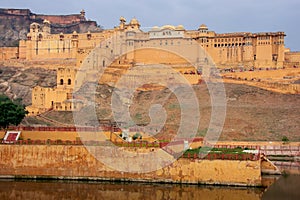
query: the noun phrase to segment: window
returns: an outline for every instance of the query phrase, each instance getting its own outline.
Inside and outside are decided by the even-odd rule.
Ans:
[[[68,85],[71,85],[71,79],[68,79]]]
[[[39,34],[38,39],[40,42],[43,38],[42,34]]]
[[[63,79],[60,79],[60,85],[63,85],[64,83]]]

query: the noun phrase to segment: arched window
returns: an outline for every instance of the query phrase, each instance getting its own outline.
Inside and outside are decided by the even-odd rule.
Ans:
[[[64,83],[63,79],[60,79],[60,85],[63,85]]]
[[[40,42],[43,38],[42,34],[39,34],[38,39]]]
[[[71,85],[71,79],[68,79],[68,85]]]

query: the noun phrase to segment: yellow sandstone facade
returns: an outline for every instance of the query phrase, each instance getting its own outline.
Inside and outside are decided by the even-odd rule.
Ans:
[[[182,25],[176,26],[167,25],[162,27],[153,27],[150,31],[145,32],[140,29],[140,24],[137,19],[132,19],[127,25],[125,19],[121,17],[119,26],[115,28],[96,33],[83,33],[79,34],[75,32],[72,34],[51,34],[50,22],[45,20],[43,24],[39,24],[35,23],[31,24],[29,33],[26,41],[20,41],[19,52],[19,58],[30,60],[34,59],[57,58],[77,58],[78,53],[81,53],[87,49],[92,49],[108,38],[114,33],[121,32],[127,32],[125,40],[127,46],[131,46],[133,49],[142,46],[147,46],[147,43],[157,47],[169,45],[183,47],[182,41],[187,40],[192,40],[197,41],[200,45],[212,58],[218,67],[235,67],[239,66],[250,67],[283,67],[285,50],[284,43],[285,32],[279,32],[252,33],[248,32],[232,33],[219,34],[209,30],[207,26],[203,24],[196,30],[185,30]],[[154,45],[153,41],[158,41]]]
[[[249,32],[219,34],[209,30],[206,25],[202,25],[196,30],[186,30],[182,25],[176,26],[166,25],[162,27],[154,27],[150,30],[146,32],[141,29],[140,24],[137,19],[133,19],[127,24],[125,18],[121,17],[119,26],[113,29],[105,30],[95,33],[78,33],[66,34],[62,33],[58,34],[51,34],[51,26],[50,22],[46,20],[41,24],[34,23],[30,25],[30,31],[27,36],[27,40],[20,41],[19,47],[18,58],[27,60],[76,59],[76,66],[63,66],[57,70],[57,88],[47,88],[37,87],[32,90],[32,106],[28,107],[30,114],[38,114],[46,111],[52,109],[59,111],[71,111],[78,110],[83,106],[84,102],[73,99],[72,95],[76,74],[82,64],[95,47],[103,45],[107,48],[106,56],[110,59],[104,57],[103,60],[91,60],[92,64],[96,71],[102,67],[106,67],[106,72],[101,81],[108,82],[115,82],[131,67],[139,65],[152,64],[165,64],[170,66],[183,75],[190,83],[195,84],[200,81],[200,76],[211,57],[217,68],[251,68],[266,67],[279,68],[283,67],[285,57],[284,32],[249,33]],[[123,35],[122,43],[117,45],[110,39],[113,35],[119,33]],[[171,52],[181,52],[192,57],[191,62]],[[198,44],[196,48],[191,48],[191,44],[196,43]],[[108,60],[113,60],[112,64]]]
[[[45,88],[38,86],[32,89],[32,105],[27,107],[29,115],[36,115],[50,110],[65,111],[76,111],[81,109],[83,105],[83,102],[79,100],[73,99],[73,95],[72,95],[76,73],[76,69],[72,68],[57,68],[57,86],[54,88]]]

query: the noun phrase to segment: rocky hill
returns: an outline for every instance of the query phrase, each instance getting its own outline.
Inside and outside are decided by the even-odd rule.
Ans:
[[[33,67],[27,68],[10,67],[6,67],[0,66],[0,93],[8,96],[9,98],[14,99],[21,98],[23,104],[27,105],[31,104],[31,92],[33,87],[37,86],[50,87],[54,87],[56,84],[56,70],[51,70],[40,68]]]
[[[221,137],[222,140],[281,140],[282,136],[287,136],[290,140],[299,141],[300,139],[299,125],[300,121],[300,94],[283,94],[265,90],[256,87],[239,84],[233,84],[225,83],[227,99],[227,109],[226,118],[223,131]],[[52,87],[56,85],[56,70],[34,67],[29,67],[25,68],[19,67],[7,67],[0,66],[0,92],[5,94],[12,98],[22,98],[24,104],[29,105],[31,102],[31,89],[35,86]],[[137,91],[134,95],[133,101],[130,107],[130,113],[133,120],[138,124],[142,124],[146,125],[150,123],[149,112],[152,104],[162,104],[166,112],[167,119],[165,129],[156,135],[162,139],[170,139],[177,131],[180,118],[180,108],[177,98],[167,88],[162,90],[146,91]],[[206,134],[211,115],[210,95],[204,83],[193,87],[198,97],[201,116],[197,135],[202,136]],[[111,95],[115,88],[105,85],[98,85],[96,91],[97,113],[98,119],[107,119],[114,120],[111,109]],[[56,121],[67,124],[73,123],[73,116],[72,112],[51,112],[45,114],[45,116]],[[38,119],[31,119],[27,123],[37,124]],[[84,112],[85,118],[89,119],[88,112]],[[89,124],[95,121],[90,121]],[[49,124],[45,122],[43,124]]]
[[[18,41],[21,39],[25,39],[29,29],[30,24],[34,22],[41,23],[46,19],[51,22],[51,29],[52,33],[71,33],[76,30],[78,33],[82,33],[90,31],[95,32],[102,31],[95,21],[86,20],[83,10],[81,14],[65,15],[45,15],[32,13],[29,9],[0,9],[0,46],[18,46]]]
[[[247,140],[245,141],[261,140],[280,141],[285,136],[294,141],[300,141],[299,123],[300,123],[300,94],[283,94],[265,90],[256,87],[238,84],[231,84],[225,83],[226,94],[227,98],[227,109],[225,121],[220,139],[233,141],[238,140]],[[146,125],[152,122],[149,116],[149,111],[152,105],[157,104],[161,104],[166,112],[166,122],[163,131],[157,133],[155,136],[161,139],[171,139],[177,131],[180,123],[181,110],[177,98],[167,89],[162,90],[148,91],[137,91],[134,95],[130,109],[130,115],[136,124]],[[200,117],[198,132],[198,136],[202,136],[206,135],[211,116],[212,108],[210,102],[210,96],[205,84],[193,86],[199,101]],[[97,103],[96,110],[97,115],[100,120],[108,119],[114,121],[111,105],[111,95],[115,88],[105,85],[100,85],[97,87],[95,99]],[[51,119],[68,124],[73,124],[73,112],[59,112],[51,111],[45,115]],[[86,107],[79,115],[83,115],[85,120],[84,124],[94,125],[95,121],[93,114],[89,109],[93,110],[93,108]]]

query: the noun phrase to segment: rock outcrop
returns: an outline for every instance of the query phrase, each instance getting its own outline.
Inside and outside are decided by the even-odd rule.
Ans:
[[[54,87],[56,84],[56,71],[47,69],[39,68],[26,68],[8,67],[4,67],[0,66],[0,93],[7,95],[9,98],[14,99],[21,98],[23,104],[27,105],[31,104],[31,94],[32,88],[36,86],[49,87]]]

